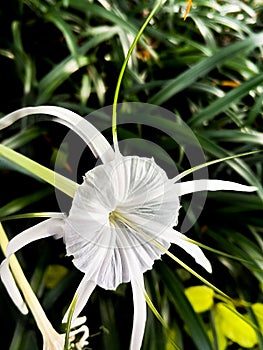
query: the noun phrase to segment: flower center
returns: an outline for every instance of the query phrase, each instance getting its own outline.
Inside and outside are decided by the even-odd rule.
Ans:
[[[109,219],[110,223],[114,224],[116,221],[116,211],[115,210],[109,213]]]
[[[117,221],[124,223],[126,223],[127,225],[128,221],[123,217],[123,215],[116,209],[114,210],[113,211],[109,213],[109,220],[111,224],[116,224]]]

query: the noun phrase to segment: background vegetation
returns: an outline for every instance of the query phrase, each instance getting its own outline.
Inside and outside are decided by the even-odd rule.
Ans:
[[[192,128],[204,151],[208,160],[248,151],[262,149],[263,139],[262,103],[263,99],[263,5],[261,1],[205,0],[196,1],[186,21],[182,20],[187,3],[182,0],[167,0],[151,22],[130,62],[122,85],[120,101],[147,102],[165,107],[179,116]],[[187,288],[202,285],[199,281],[166,257],[155,263],[153,271],[146,272],[147,289],[153,301],[169,326],[169,331],[165,330],[149,309],[143,349],[173,350],[172,339],[183,349],[263,349],[263,295],[263,245],[262,186],[263,170],[262,153],[212,166],[209,170],[211,178],[229,179],[258,186],[258,194],[226,193],[210,193],[200,219],[188,233],[191,238],[229,255],[206,252],[213,266],[213,275],[209,276],[197,268],[179,248],[171,247],[174,253],[234,299],[239,316],[227,307],[225,301],[205,288]],[[0,7],[0,44],[1,100],[0,111],[2,115],[24,106],[47,104],[66,107],[83,115],[112,103],[116,82],[122,63],[134,36],[153,5],[153,1],[25,0],[10,0]],[[68,305],[82,276],[65,256],[63,242],[47,239],[24,249],[18,256],[24,269],[55,328],[59,330],[62,313]],[[121,285],[116,292],[107,292],[97,287],[84,311],[90,331],[90,349],[128,349],[132,322],[132,302],[130,285]],[[54,192],[50,186],[31,178],[0,158],[1,177],[0,218],[19,213],[57,210]],[[1,142],[52,168],[57,150],[67,131],[65,127],[45,122],[35,124],[33,118],[19,122],[0,133]],[[1,349],[41,349],[41,337],[31,316],[21,316],[13,304],[0,283]],[[151,130],[151,140],[161,145],[173,158],[179,169],[187,169],[188,165],[168,136]],[[4,226],[10,237],[35,223],[35,219],[5,221]],[[120,137],[134,136],[147,138],[147,128],[131,128],[124,126],[120,131]],[[70,178],[70,165],[66,152],[62,170]],[[94,166],[88,154],[84,171]],[[257,325],[256,331],[245,320]],[[187,208],[187,200],[182,204]]]

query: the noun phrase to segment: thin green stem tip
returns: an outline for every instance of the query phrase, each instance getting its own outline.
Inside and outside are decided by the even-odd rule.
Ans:
[[[143,32],[150,21],[153,17],[155,13],[161,5],[163,0],[159,0],[154,7],[138,32],[134,40],[129,49],[126,57],[123,63],[118,79],[115,91],[113,103],[112,116],[112,133],[114,146],[115,150],[118,149],[117,130],[117,103],[121,84],[127,64],[136,45]]]

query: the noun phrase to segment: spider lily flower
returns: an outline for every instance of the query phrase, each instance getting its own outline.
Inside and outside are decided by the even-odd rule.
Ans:
[[[102,163],[86,173],[83,179],[83,183],[77,187],[69,213],[58,218],[51,218],[22,232],[10,241],[7,248],[7,257],[1,264],[1,277],[11,297],[21,312],[25,312],[25,306],[22,298],[13,280],[8,264],[11,255],[29,243],[50,236],[57,238],[63,238],[68,256],[73,256],[73,263],[84,275],[76,291],[77,300],[73,315],[73,319],[78,316],[88,301],[90,296],[97,285],[108,290],[115,290],[122,283],[131,282],[134,307],[134,319],[130,346],[132,350],[140,349],[143,339],[146,317],[146,305],[143,275],[145,271],[152,269],[155,260],[159,260],[172,244],[178,245],[194,258],[198,264],[211,273],[212,269],[210,263],[198,246],[188,241],[187,237],[174,229],[178,221],[180,206],[180,197],[186,194],[201,191],[231,190],[251,192],[257,189],[252,186],[247,186],[228,181],[212,180],[196,180],[184,182],[178,182],[180,175],[172,179],[168,178],[164,170],[159,167],[153,159],[135,156],[123,156],[115,145],[115,152],[103,136],[90,123],[74,113],[59,107],[43,106],[22,109],[14,112],[0,120],[0,129],[9,125],[18,119],[30,114],[50,114],[56,117],[55,120],[68,126],[84,139],[95,155],[101,158]]]
[[[89,336],[89,330],[87,326],[83,324],[86,320],[86,317],[80,317],[76,319],[74,323],[73,328],[77,328],[74,330],[70,330],[69,335],[69,342],[70,348],[83,349],[90,343],[86,340]],[[43,338],[43,350],[64,350],[66,334],[60,334],[56,332],[53,327],[49,327],[41,330]],[[79,340],[76,339],[76,335],[82,333],[83,333]]]

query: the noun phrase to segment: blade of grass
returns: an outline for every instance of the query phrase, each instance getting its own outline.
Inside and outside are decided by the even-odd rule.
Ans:
[[[51,193],[51,189],[50,188],[46,188],[39,191],[37,191],[25,196],[16,198],[7,204],[1,207],[0,210],[0,218],[11,215],[18,211],[19,211],[32,204],[47,196]]]
[[[225,162],[231,167],[252,186],[256,186],[259,190],[257,192],[261,199],[262,201],[263,199],[263,188],[261,183],[257,176],[254,173],[246,163],[241,159],[230,156],[231,157],[236,158],[232,160],[230,159]],[[200,134],[196,133],[196,135],[203,149],[208,153],[218,158],[228,157],[229,156],[229,152],[223,148],[219,146],[212,141],[207,138],[201,136]]]
[[[75,59],[78,64],[81,65],[81,61],[79,61],[78,48],[76,39],[71,29],[71,27],[68,23],[63,20],[62,15],[63,17],[63,12],[51,11],[53,12],[49,12],[44,16],[47,20],[52,22],[63,34],[67,44],[68,48],[72,55]]]
[[[199,78],[204,76],[217,66],[222,64],[230,58],[235,55],[244,53],[253,49],[263,44],[263,33],[259,33],[248,38],[244,40],[233,44],[221,49],[210,57],[206,58],[202,60],[191,68],[187,70],[181,74],[176,78],[167,82],[157,93],[150,98],[148,102],[153,104],[160,105],[179,92],[190,86]]]
[[[198,134],[203,136],[202,137],[206,138],[225,142],[251,144],[258,144],[263,145],[263,134],[252,129],[245,128],[247,129],[239,130],[209,130],[199,131]]]
[[[211,343],[206,332],[204,325],[200,317],[194,311],[184,292],[184,288],[182,284],[173,272],[164,264],[158,264],[158,270],[159,270],[169,298],[175,307],[182,320],[183,320],[187,328],[191,333],[191,337],[196,346],[197,349],[202,350],[212,350],[213,348]]]
[[[13,136],[6,139],[1,142],[4,146],[14,149],[20,147],[37,138],[47,133],[41,128],[34,126],[27,129],[24,129],[17,133]]]
[[[206,234],[212,238],[219,247],[227,252],[236,256],[240,258],[240,263],[245,267],[257,278],[260,283],[263,283],[263,278],[262,267],[263,269],[262,253],[258,246],[248,238],[244,237],[244,235],[232,231],[228,229],[221,228],[217,230],[211,229],[207,229]]]
[[[116,11],[113,6],[111,11],[109,11],[102,7],[96,4],[80,0],[69,0],[69,7],[80,11],[84,13],[88,13],[91,16],[98,16],[98,17],[115,24],[116,25],[123,30],[124,30],[129,33],[131,33],[135,36],[137,35],[138,29],[133,23],[132,21],[127,20],[127,18],[122,15],[122,16],[116,14]]]
[[[263,74],[260,74],[243,83],[239,86],[229,91],[229,92],[219,99],[217,99],[212,103],[211,103],[206,107],[204,108],[198,113],[189,119],[189,124],[191,127],[195,127],[199,126],[205,122],[207,122],[215,116],[223,112],[233,104],[236,103],[245,96],[253,89],[255,88],[263,82]]]
[[[77,52],[79,59],[78,58],[79,63],[77,65],[75,58],[71,55],[62,61],[57,65],[47,74],[41,79],[38,86],[39,92],[38,97],[36,101],[36,105],[42,104],[46,102],[52,95],[58,86],[60,86],[71,74],[75,72],[81,67],[86,65],[90,62],[90,58],[85,56],[90,49],[96,47],[102,42],[107,40],[118,33],[118,27],[114,27],[97,35],[93,38],[92,38],[80,47]]]
[[[48,183],[57,188],[71,197],[73,197],[75,192],[79,185],[73,181],[47,168],[19,153],[0,144],[0,156],[5,158],[19,166],[29,171],[41,179]]]

